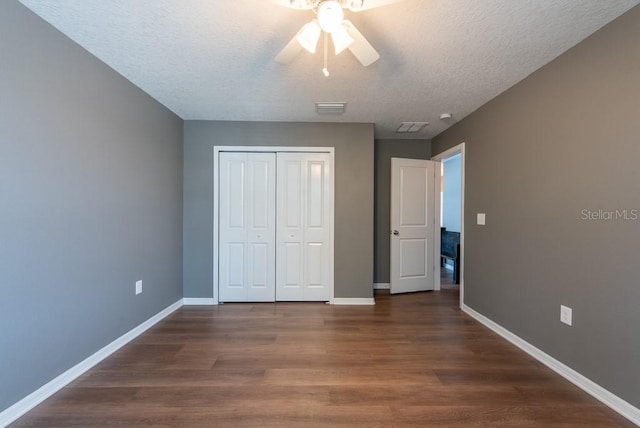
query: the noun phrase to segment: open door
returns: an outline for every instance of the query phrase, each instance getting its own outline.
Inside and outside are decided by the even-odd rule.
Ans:
[[[398,293],[433,290],[435,286],[434,267],[435,259],[436,217],[435,208],[436,192],[438,184],[436,162],[427,160],[392,158],[391,181],[391,281],[390,291],[393,294]]]

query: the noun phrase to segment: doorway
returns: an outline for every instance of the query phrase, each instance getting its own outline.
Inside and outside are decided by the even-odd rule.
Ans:
[[[214,265],[213,280],[214,302],[321,301],[333,302],[334,296],[334,172],[334,149],[309,147],[243,147],[215,146],[214,151],[214,232],[213,241]]]
[[[441,202],[441,227],[437,230],[442,233],[443,228],[454,234],[459,232],[459,251],[455,263],[451,263],[454,270],[457,266],[457,280],[459,287],[459,306],[462,307],[464,299],[464,218],[465,172],[465,143],[462,143],[433,157],[434,161],[441,162],[443,172]],[[435,266],[438,271],[435,275],[438,285],[436,289],[440,289],[440,280],[447,267],[439,263]],[[444,262],[448,259],[453,262],[450,258],[444,258]]]

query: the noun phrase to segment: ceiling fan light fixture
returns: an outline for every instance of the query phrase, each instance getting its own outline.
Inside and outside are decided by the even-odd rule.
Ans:
[[[337,55],[353,44],[355,41],[348,33],[348,31],[343,24],[339,29],[331,33],[333,43],[335,50],[335,54]]]
[[[295,37],[298,42],[304,49],[313,54],[316,52],[317,45],[321,34],[321,29],[319,25],[317,19],[305,24]]]
[[[325,0],[318,5],[317,15],[320,28],[327,33],[332,33],[342,28],[342,23],[344,18],[344,14],[342,6],[338,0]]]

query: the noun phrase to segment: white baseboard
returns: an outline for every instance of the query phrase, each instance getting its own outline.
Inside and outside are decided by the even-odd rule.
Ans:
[[[6,426],[17,419],[64,387],[94,366],[128,343],[173,312],[184,305],[181,299],[115,340],[55,378],[35,391],[0,413],[0,427]]]
[[[467,306],[463,305],[462,310],[476,320],[507,340],[557,373],[595,398],[635,424],[640,426],[640,410],[624,400],[584,376],[541,350],[532,345],[498,324]]]
[[[375,305],[375,298],[334,298],[332,303],[335,305]]]
[[[215,303],[213,298],[183,298],[183,303],[185,306],[198,305],[214,305],[217,303]]]
[[[374,283],[373,286],[374,290],[389,290],[390,288],[390,283]]]

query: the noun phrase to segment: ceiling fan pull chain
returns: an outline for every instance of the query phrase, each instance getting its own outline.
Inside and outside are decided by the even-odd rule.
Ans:
[[[327,67],[328,57],[328,33],[324,31],[324,42],[323,40],[324,48],[324,67],[322,71],[325,77],[329,77],[331,75],[330,74]]]

